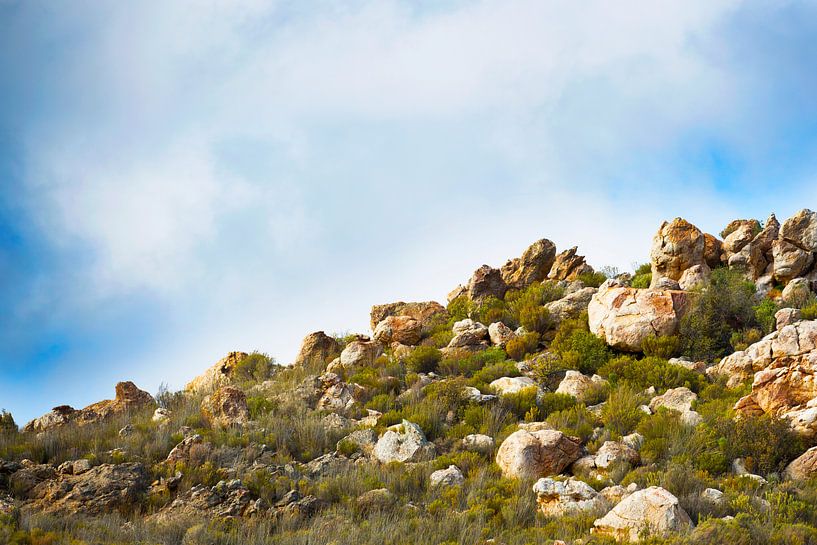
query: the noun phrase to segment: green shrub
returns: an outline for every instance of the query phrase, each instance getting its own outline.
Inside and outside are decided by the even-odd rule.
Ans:
[[[789,462],[803,451],[802,439],[794,433],[785,421],[766,415],[758,417],[746,417],[735,420],[727,418],[718,419],[717,430],[725,439],[724,444],[727,456],[731,459],[743,457],[747,470],[765,475],[774,472],[781,472]]]
[[[442,358],[442,354],[439,349],[429,346],[418,346],[406,357],[404,362],[408,370],[417,373],[428,373],[436,371]]]
[[[642,343],[642,350],[645,356],[652,356],[665,359],[670,358],[676,354],[681,340],[676,336],[657,336],[653,334],[645,338]]]
[[[576,369],[585,374],[593,374],[609,360],[610,352],[605,342],[590,332],[587,323],[587,316],[585,312],[580,318],[573,320],[567,320],[562,323],[551,344],[550,349],[560,357],[564,369]]]
[[[678,365],[670,364],[667,360],[654,357],[646,357],[638,360],[631,356],[621,356],[612,359],[599,369],[599,374],[607,378],[614,384],[625,382],[642,389],[652,386],[659,390],[685,386],[696,392],[700,390],[706,382],[702,376],[694,371]]]
[[[538,389],[535,385],[522,389],[518,392],[504,394],[500,396],[500,402],[503,408],[504,408],[520,419],[524,418],[533,409],[537,410],[533,413],[538,415],[537,399]]]
[[[817,298],[813,298],[806,302],[801,308],[801,315],[802,319],[807,320],[813,320],[817,319]]]
[[[518,336],[508,341],[505,347],[505,351],[510,358],[517,361],[522,361],[529,355],[535,353],[539,345],[540,337],[539,333],[535,332],[530,332]]]
[[[11,413],[3,409],[0,413],[0,433],[5,434],[11,433],[15,433],[18,431],[18,427]]]
[[[581,281],[585,286],[597,288],[609,277],[602,272],[587,272],[589,273],[584,273],[577,276],[577,280]]]
[[[650,285],[652,277],[650,263],[644,263],[636,268],[633,277],[631,281],[631,285],[633,288],[644,289],[648,288]]]
[[[522,290],[513,290],[508,292],[505,297],[510,320],[505,324],[515,327],[521,326],[530,332],[544,333],[550,326],[549,314],[544,305],[548,303],[559,299],[563,296],[564,290],[553,282],[545,282],[541,283],[534,283]]]
[[[470,381],[470,385],[482,389],[495,380],[502,377],[516,377],[521,374],[513,361],[503,361],[488,365],[475,373]]]
[[[246,383],[253,383],[262,382],[270,377],[275,365],[275,360],[266,354],[258,352],[253,352],[236,364],[233,371],[234,375],[239,382]]]
[[[643,396],[633,387],[629,385],[622,385],[612,391],[609,396],[606,403],[602,406],[600,418],[606,429],[620,436],[626,435],[632,432],[646,414],[639,408],[644,401]]]
[[[252,396],[247,398],[247,403],[251,419],[256,420],[261,416],[268,413],[275,408],[275,404],[273,401],[262,396]]]
[[[735,351],[745,350],[748,346],[761,340],[763,336],[763,332],[757,328],[748,328],[742,330],[733,332],[730,338],[730,344]]]
[[[596,416],[591,413],[582,403],[565,409],[553,412],[547,416],[547,423],[569,436],[575,436],[580,437],[584,443],[592,436],[597,420]]]
[[[775,315],[779,308],[777,304],[771,299],[767,298],[757,305],[753,307],[756,322],[764,334],[768,334],[775,330],[776,326],[776,320]]]

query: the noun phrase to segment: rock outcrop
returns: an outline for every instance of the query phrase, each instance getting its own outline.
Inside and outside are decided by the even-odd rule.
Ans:
[[[34,505],[43,511],[49,513],[72,514],[81,513],[91,515],[97,515],[119,511],[129,511],[134,508],[140,495],[146,491],[149,483],[147,470],[141,463],[126,463],[122,464],[106,464],[94,467],[77,475],[66,474],[48,482],[42,489]]]
[[[501,271],[486,265],[481,265],[473,274],[468,284],[467,293],[468,298],[473,301],[481,301],[490,297],[503,298],[508,289],[508,287],[502,277]]]
[[[666,278],[677,282],[686,270],[694,266],[705,263],[704,257],[705,241],[703,233],[696,227],[682,218],[676,218],[670,222],[663,222],[653,239],[651,254],[652,283],[650,287],[657,287],[661,279]]]
[[[202,414],[207,421],[214,425],[229,426],[244,424],[249,420],[249,412],[246,396],[242,390],[231,386],[223,386],[208,396],[203,399],[201,406]]]
[[[243,360],[249,356],[247,353],[235,351],[228,354],[200,375],[186,385],[185,390],[194,393],[209,393],[222,386],[231,384],[234,370]]]
[[[579,457],[581,447],[578,441],[568,437],[558,430],[540,430],[536,431],[518,430],[506,438],[497,450],[496,461],[504,476],[511,478],[524,479],[536,479],[560,473]]]
[[[435,448],[433,444],[428,442],[421,428],[416,424],[403,419],[402,424],[395,425],[387,429],[377,442],[373,450],[373,456],[382,463],[399,462],[417,462],[429,460],[435,456]]]
[[[690,295],[686,292],[674,290],[645,290],[619,286],[615,280],[606,280],[592,298],[588,307],[589,325],[591,332],[604,339],[608,345],[621,350],[637,352],[641,350],[644,339],[650,336],[672,335],[676,332],[680,319],[690,306]]]
[[[508,288],[517,289],[522,289],[536,282],[540,282],[546,279],[554,263],[556,254],[556,247],[553,242],[547,239],[541,239],[525,250],[521,257],[509,260],[500,269],[502,279]]]
[[[422,337],[422,324],[417,320],[409,316],[399,315],[401,316],[388,316],[375,327],[373,336],[376,341],[384,345],[388,345],[394,342],[410,346],[418,344]]]
[[[373,366],[374,362],[383,352],[383,346],[378,342],[361,335],[356,339],[348,343],[341,353],[339,359],[340,366],[344,369],[348,370],[356,368]]]
[[[609,508],[609,504],[605,498],[599,494],[590,486],[581,480],[570,478],[564,481],[555,480],[550,478],[542,478],[536,482],[533,488],[540,511],[547,517],[561,517],[567,515],[574,515],[582,513],[600,513]]]
[[[577,254],[578,247],[573,247],[558,254],[556,257],[547,279],[558,281],[569,281],[576,280],[580,275],[593,273],[594,271],[590,265],[586,263],[585,257]]]
[[[339,355],[341,348],[340,344],[335,338],[328,335],[322,331],[318,331],[309,334],[303,339],[297,356],[294,361],[294,365],[300,365],[317,364],[323,366]]]
[[[424,335],[437,323],[446,321],[448,318],[448,313],[445,307],[435,301],[417,302],[412,302],[406,303],[401,301],[398,302],[373,306],[370,313],[370,326],[373,332],[378,324],[390,316],[407,316],[416,320],[421,324],[422,331]]]
[[[619,541],[628,540],[632,542],[638,541],[645,530],[650,535],[665,536],[671,533],[683,532],[693,527],[692,521],[680,505],[677,498],[665,489],[653,486],[633,493],[624,499],[603,517],[595,521],[593,531],[598,534],[612,537]]]

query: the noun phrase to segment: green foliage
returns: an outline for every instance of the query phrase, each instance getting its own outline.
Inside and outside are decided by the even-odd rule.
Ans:
[[[761,340],[763,336],[763,332],[757,328],[749,328],[733,332],[730,338],[730,344],[735,351],[744,350],[750,345],[755,343]]]
[[[657,336],[653,334],[644,339],[642,343],[642,350],[645,356],[652,356],[665,359],[670,358],[676,354],[681,341],[676,335],[668,336]]]
[[[817,297],[813,297],[808,301],[801,307],[801,316],[803,320],[813,320],[817,319]]]
[[[592,413],[582,404],[578,404],[571,407],[551,413],[546,419],[547,423],[569,436],[575,436],[579,437],[586,442],[592,435],[597,422],[596,416]]]
[[[486,366],[474,374],[469,385],[482,389],[495,380],[502,377],[515,377],[521,374],[514,363],[511,361],[501,361]]]
[[[718,431],[725,439],[723,443],[727,457],[731,459],[740,457],[744,458],[746,467],[750,471],[766,475],[773,472],[781,472],[789,462],[804,450],[801,438],[796,435],[785,421],[765,415],[758,417],[746,417],[735,420],[726,418],[719,419],[716,425]]]
[[[652,279],[651,266],[649,263],[644,263],[636,268],[631,283],[631,287],[641,289],[645,289],[649,287]]]
[[[609,277],[602,272],[590,272],[581,274],[577,276],[577,280],[581,281],[585,286],[597,288]]]
[[[696,359],[702,360],[711,359],[725,355],[729,351],[732,333],[756,325],[754,305],[755,285],[746,281],[740,272],[725,268],[712,270],[709,284],[698,292],[693,301],[693,305],[682,318],[679,330],[682,352]]]
[[[413,372],[420,373],[427,373],[436,371],[442,358],[442,354],[439,349],[429,346],[418,346],[405,358],[404,362],[407,369]]]
[[[235,365],[233,372],[237,381],[241,383],[255,383],[262,382],[270,377],[275,365],[275,360],[266,354],[258,352],[253,352]]]
[[[252,396],[247,398],[247,403],[250,414],[250,418],[254,420],[259,418],[259,417],[268,413],[275,407],[275,403],[273,401],[262,396]]]
[[[0,413],[0,434],[16,433],[18,430],[18,428],[11,413],[3,409]]]
[[[508,341],[505,347],[505,351],[510,358],[517,361],[522,361],[529,355],[535,353],[539,345],[540,337],[539,333],[535,332],[530,332],[518,336]]]
[[[648,357],[637,359],[631,356],[620,356],[611,360],[599,369],[599,373],[615,384],[622,382],[628,383],[640,389],[645,389],[653,386],[659,390],[664,390],[684,386],[696,392],[700,390],[705,383],[705,379],[700,374],[681,366],[670,364],[667,360],[654,357]]]
[[[757,305],[753,307],[756,322],[764,334],[772,333],[776,326],[776,322],[775,315],[779,308],[777,304],[771,299],[767,298]]]
[[[636,389],[629,385],[623,385],[611,391],[606,403],[602,406],[600,418],[606,429],[619,436],[623,436],[632,432],[646,414],[639,408],[644,401],[643,397]]]
[[[610,352],[605,342],[590,332],[587,323],[587,316],[585,312],[581,317],[574,320],[565,320],[560,326],[551,344],[550,349],[559,356],[563,369],[576,369],[585,374],[593,374],[609,360]]]

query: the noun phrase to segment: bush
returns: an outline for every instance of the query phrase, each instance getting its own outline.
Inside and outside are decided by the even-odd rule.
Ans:
[[[407,370],[417,373],[428,373],[436,371],[442,358],[442,354],[439,349],[429,346],[418,346],[404,360]]]
[[[597,288],[609,277],[602,272],[587,272],[589,273],[584,273],[577,276],[577,280],[581,281],[585,286]]]
[[[631,433],[646,414],[639,407],[644,401],[638,391],[630,385],[623,385],[613,390],[601,410],[601,419],[606,429],[621,436]]]
[[[735,351],[745,350],[750,345],[760,341],[763,336],[763,332],[757,328],[751,328],[733,332],[730,338],[730,344]]]
[[[611,360],[605,365],[599,369],[599,374],[607,378],[614,384],[625,382],[643,390],[652,386],[659,390],[664,390],[684,386],[696,392],[700,390],[706,383],[705,379],[699,374],[682,366],[671,364],[665,359],[653,357],[646,357],[639,360],[629,356],[620,356]]]
[[[554,412],[548,415],[546,420],[548,424],[569,436],[579,436],[584,443],[591,437],[596,424],[597,418],[584,405],[580,404],[558,411]]]
[[[275,360],[266,354],[258,352],[253,352],[234,366],[234,375],[239,382],[246,383],[255,383],[262,382],[269,379],[275,366]]]
[[[514,327],[522,326],[529,332],[544,333],[550,326],[549,314],[544,305],[552,301],[557,300],[563,296],[564,290],[553,282],[545,282],[541,283],[535,283],[522,290],[512,290],[505,295],[510,321],[505,323]]]
[[[648,262],[637,267],[631,282],[631,287],[641,289],[645,289],[650,286],[652,277],[651,270],[651,266]]]
[[[559,356],[564,369],[576,369],[585,374],[593,374],[608,361],[610,354],[608,347],[604,341],[590,332],[587,323],[587,315],[585,313],[577,319],[564,321],[561,325],[549,349]]]
[[[539,345],[540,335],[536,332],[529,332],[511,339],[506,345],[505,350],[508,356],[512,359],[518,361],[523,361],[527,356],[536,352]]]
[[[6,434],[9,433],[15,433],[18,431],[18,427],[11,413],[3,409],[0,413],[0,433]]]
[[[675,355],[681,342],[677,336],[657,336],[653,334],[644,339],[642,343],[642,350],[645,356],[652,356],[660,358],[667,359]]]
[[[495,380],[502,377],[515,377],[521,374],[514,363],[511,361],[504,361],[489,365],[474,374],[469,385],[482,389]]]
[[[746,281],[740,272],[724,268],[712,270],[709,284],[699,291],[691,309],[685,314],[680,323],[679,333],[683,353],[700,360],[707,360],[723,356],[729,351],[732,333],[756,325],[756,319],[753,305],[755,293],[755,285]]]
[[[817,319],[817,298],[812,298],[811,300],[805,303],[801,309],[801,315],[802,319],[807,320],[813,320]]]
[[[775,314],[779,309],[778,305],[771,299],[765,299],[759,304],[753,307],[756,322],[764,334],[768,334],[775,330],[776,324]]]
[[[801,438],[794,433],[785,421],[765,415],[758,417],[746,417],[735,420],[727,418],[718,419],[717,429],[725,439],[724,444],[727,456],[731,459],[743,457],[747,470],[765,475],[774,472],[781,472],[789,462],[802,452],[804,448]]]

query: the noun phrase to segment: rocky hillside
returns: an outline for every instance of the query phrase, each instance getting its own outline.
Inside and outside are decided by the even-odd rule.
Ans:
[[[372,306],[370,333],[338,337],[318,331],[305,336],[297,360],[283,367],[261,353],[231,352],[178,392],[162,391],[153,396],[127,381],[116,385],[114,398],[80,409],[62,405],[18,429],[7,412],[0,421],[0,544],[338,544],[539,543],[770,544],[817,544],[817,213],[804,210],[780,224],[777,219],[732,221],[716,237],[679,218],[659,226],[646,263],[631,273],[593,269],[574,247],[561,252],[545,238],[499,268],[483,265],[442,304],[435,302],[399,302]]]

